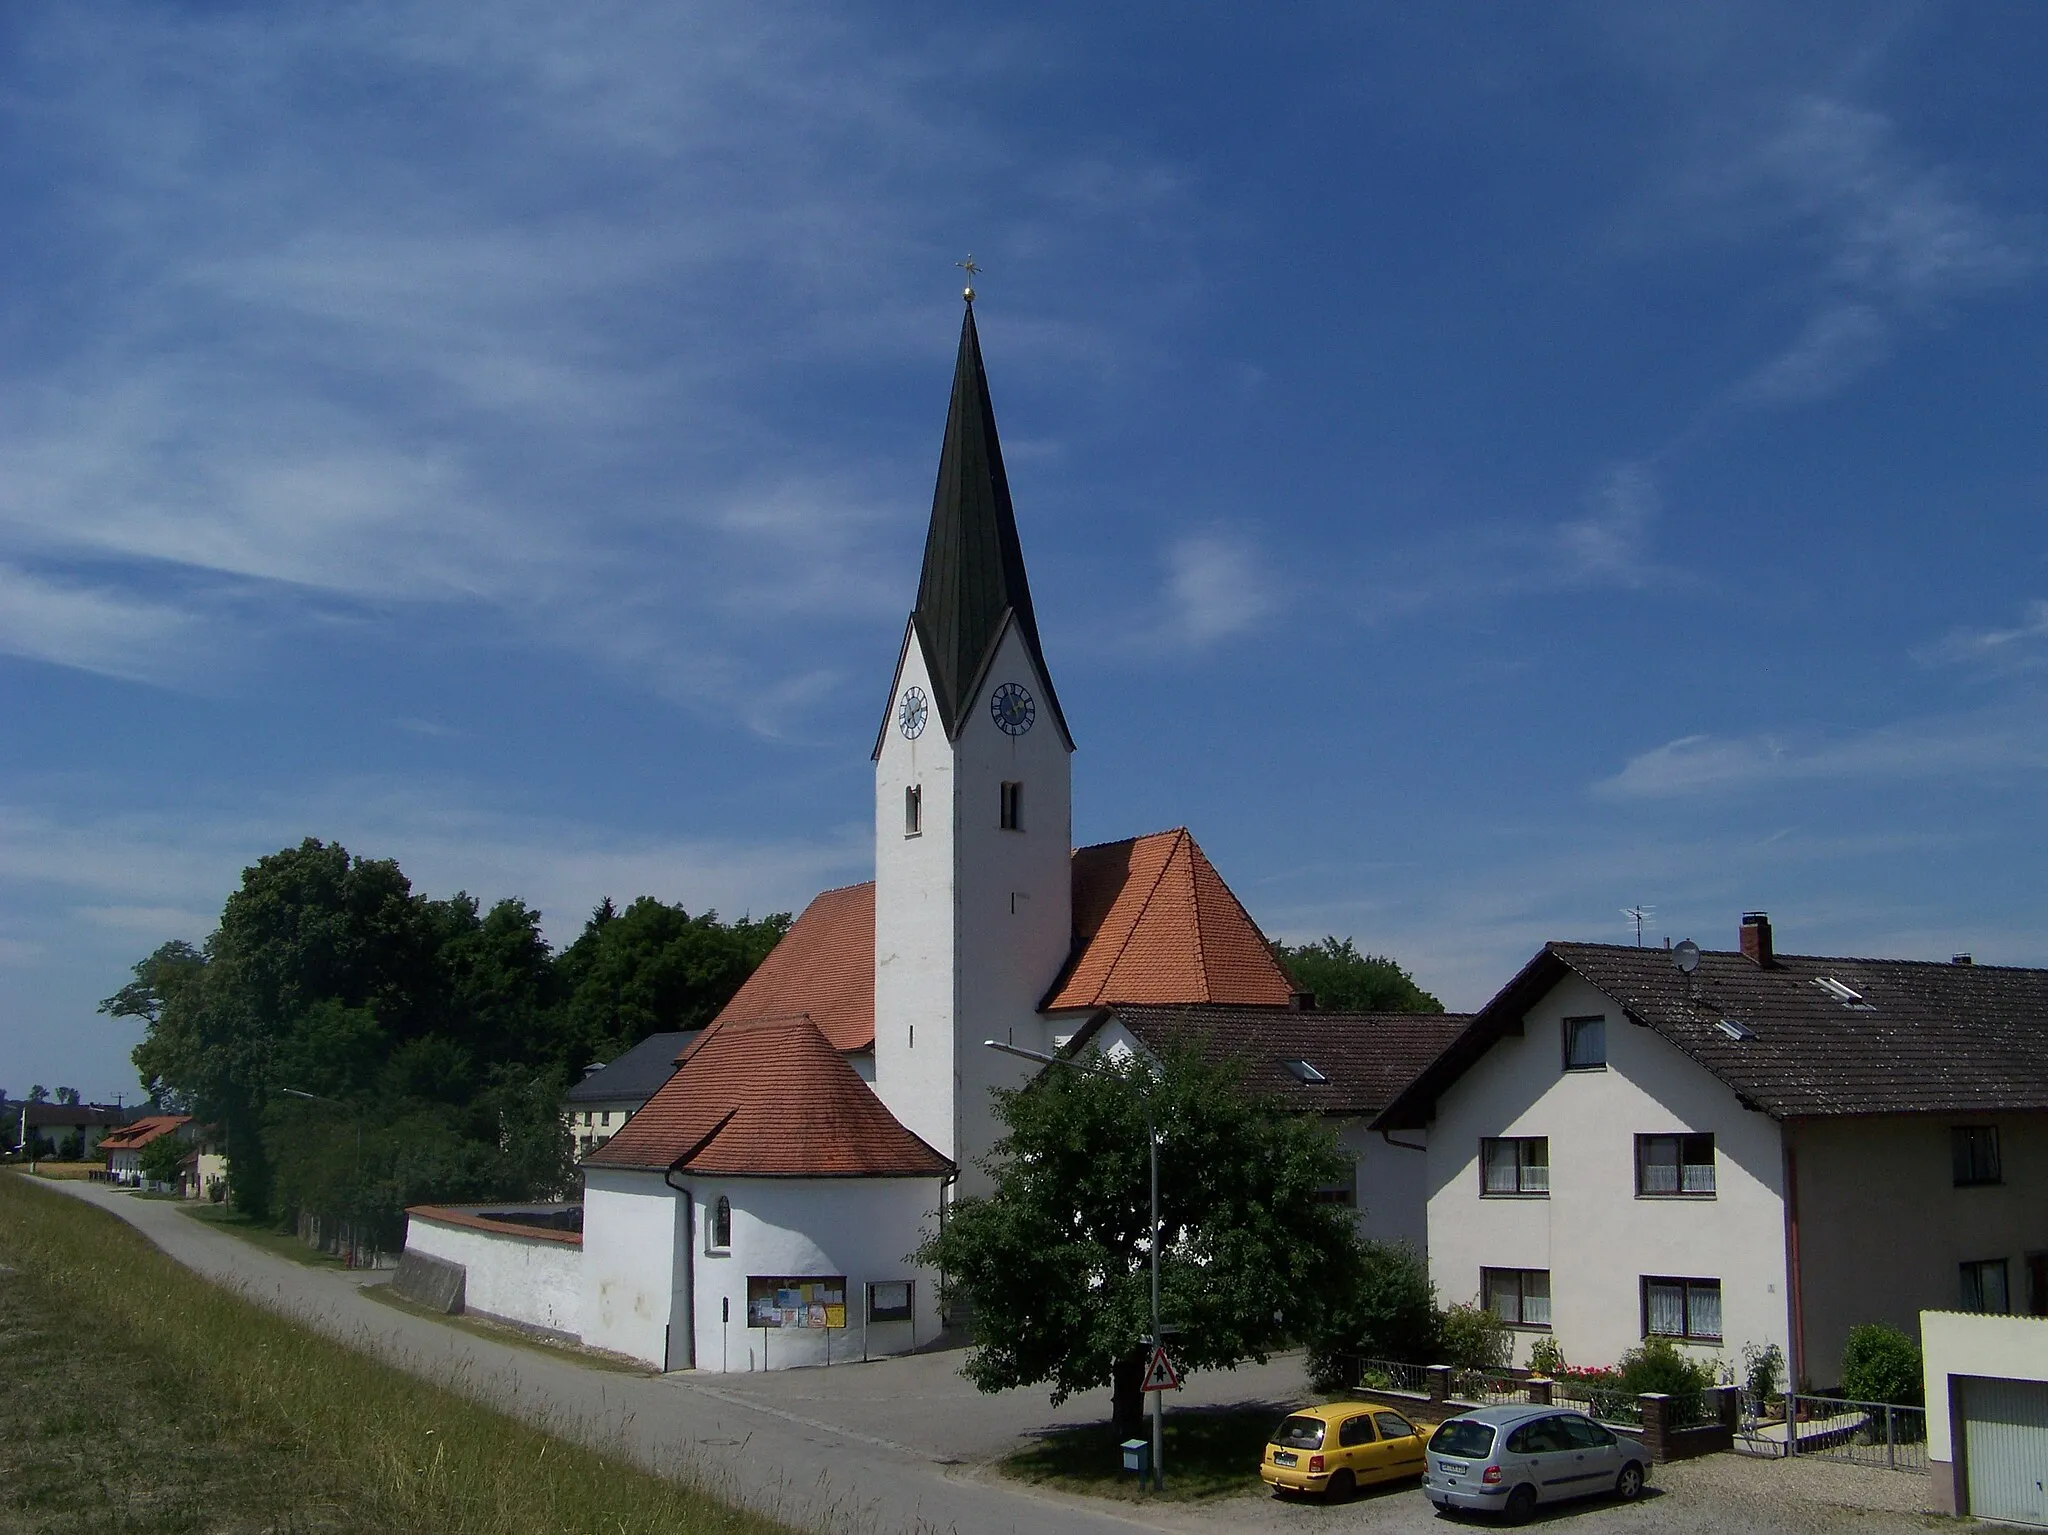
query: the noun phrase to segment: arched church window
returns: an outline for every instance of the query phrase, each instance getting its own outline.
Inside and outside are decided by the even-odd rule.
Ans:
[[[731,1203],[728,1197],[720,1195],[714,1204],[711,1225],[710,1244],[713,1249],[728,1249],[731,1245]]]

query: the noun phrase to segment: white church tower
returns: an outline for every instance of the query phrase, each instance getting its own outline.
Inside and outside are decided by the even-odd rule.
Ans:
[[[977,1191],[984,1181],[973,1164],[996,1135],[987,1089],[1021,1082],[1031,1074],[1028,1064],[983,1047],[990,1037],[1042,1050],[1047,1043],[1038,1007],[1068,957],[1072,939],[1070,757],[1073,747],[1042,653],[974,321],[970,288],[918,592],[876,749],[875,1089],[898,1120],[961,1167],[963,1192]]]

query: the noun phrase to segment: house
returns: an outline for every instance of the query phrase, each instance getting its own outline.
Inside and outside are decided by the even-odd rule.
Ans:
[[[602,1146],[670,1078],[679,1057],[703,1030],[661,1032],[649,1035],[610,1063],[591,1067],[565,1094],[563,1111],[580,1157]]]
[[[875,879],[819,894],[641,1109],[587,1154],[581,1242],[552,1244],[546,1265],[580,1264],[583,1340],[657,1365],[736,1370],[808,1363],[852,1352],[895,1353],[927,1342],[940,1325],[937,1274],[912,1272],[903,1261],[955,1194],[989,1187],[979,1161],[999,1138],[990,1089],[1023,1085],[1037,1068],[983,1046],[990,1039],[1047,1053],[1111,1007],[1209,1006],[1230,1009],[1230,1028],[1289,1028],[1294,989],[1257,926],[1185,827],[1074,849],[1071,812],[1071,736],[1040,638],[969,296],[963,322],[917,592],[878,714],[873,750]],[[453,1258],[447,1223],[424,1211],[407,1236],[414,1271],[444,1292],[514,1237],[468,1225]],[[493,1280],[468,1287],[511,1305],[521,1288]]]
[[[83,1159],[94,1157],[103,1135],[128,1123],[129,1114],[117,1106],[37,1102],[7,1104],[6,1121],[15,1133],[8,1138],[34,1155]]]
[[[1068,1042],[1072,1051],[1097,1050],[1112,1061],[1135,1053],[1154,1059],[1176,1047],[1237,1065],[1248,1088],[1278,1097],[1300,1112],[1322,1115],[1351,1164],[1346,1180],[1325,1192],[1329,1200],[1356,1210],[1361,1234],[1372,1240],[1409,1243],[1419,1254],[1427,1251],[1426,1151],[1419,1130],[1402,1139],[1373,1133],[1371,1123],[1470,1023],[1466,1015],[1323,1012],[1307,1008],[1272,1010],[1209,1006],[1158,1006],[1118,1004],[1096,1012]]]
[[[141,1154],[146,1147],[166,1136],[176,1136],[185,1141],[196,1139],[197,1129],[190,1116],[171,1114],[143,1115],[121,1129],[106,1134],[99,1142],[99,1148],[105,1158],[107,1175],[110,1181],[129,1186],[142,1186],[146,1180],[141,1163]]]
[[[1648,1336],[1668,1337],[1700,1355],[1738,1356],[1746,1346],[1781,1348],[1795,1383],[1835,1384],[1847,1331],[1866,1321],[1912,1329],[1922,1308],[2048,1311],[2048,1212],[2040,1193],[2048,1160],[2048,970],[1776,953],[1768,916],[1748,913],[1735,952],[1549,943],[1373,1123],[1392,1135],[1427,1128],[1429,1261],[1441,1294],[1491,1307],[1515,1326],[1519,1359],[1537,1336],[1552,1335],[1574,1363],[1607,1364]]]

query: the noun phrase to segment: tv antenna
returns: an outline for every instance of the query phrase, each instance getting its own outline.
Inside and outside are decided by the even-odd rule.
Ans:
[[[1643,932],[1645,922],[1654,916],[1655,907],[1647,904],[1638,904],[1621,910],[1621,914],[1633,923],[1635,931],[1636,946],[1641,947],[1643,943]]]

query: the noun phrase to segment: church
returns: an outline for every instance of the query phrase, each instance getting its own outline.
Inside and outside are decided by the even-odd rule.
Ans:
[[[409,1211],[408,1263],[466,1273],[468,1308],[551,1329],[664,1369],[749,1370],[903,1353],[935,1341],[945,1324],[937,1277],[906,1260],[952,1198],[986,1191],[982,1159],[998,1136],[990,1089],[1022,1085],[1032,1064],[985,1047],[991,1039],[1045,1053],[1078,1042],[1117,1053],[1150,1049],[1171,1037],[1256,1060],[1301,1107],[1331,1119],[1359,1172],[1329,1197],[1363,1207],[1368,1234],[1423,1240],[1420,1147],[1367,1146],[1365,1123],[1456,1034],[1464,1019],[1321,1014],[1292,985],[1260,930],[1185,828],[1075,850],[1071,838],[1071,736],[1035,617],[969,290],[919,582],[874,740],[875,879],[818,895],[646,1104],[585,1159],[581,1238],[532,1212],[474,1207]]]

